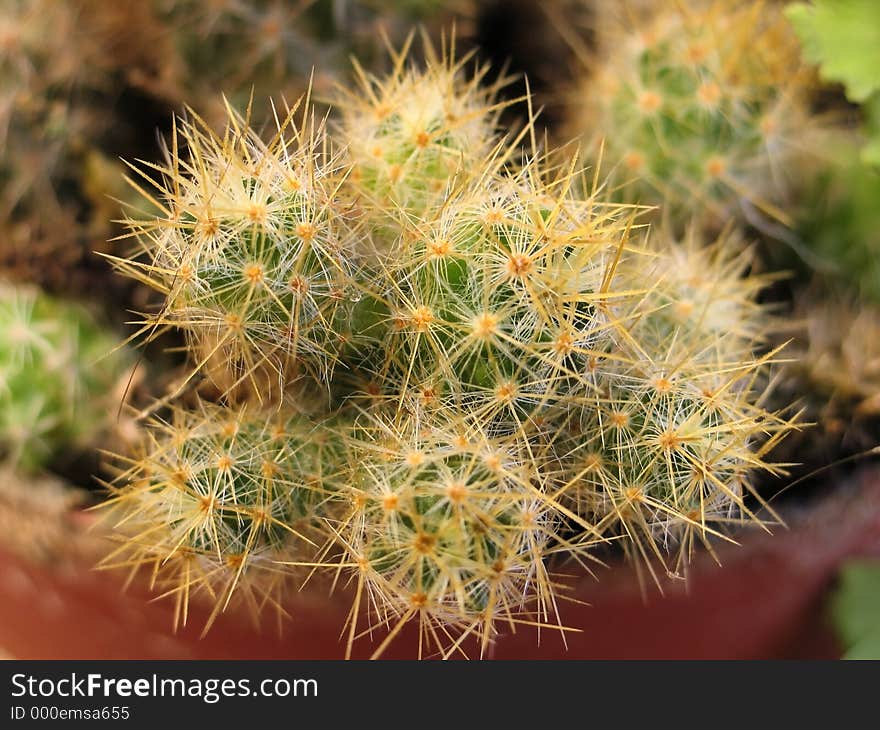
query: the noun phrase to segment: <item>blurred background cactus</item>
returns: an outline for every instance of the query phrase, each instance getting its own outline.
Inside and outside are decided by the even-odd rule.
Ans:
[[[387,2],[383,0],[307,0],[287,3],[281,0],[215,0],[209,3],[190,0],[151,0],[155,21],[164,31],[163,37],[171,57],[163,61],[159,75],[140,78],[145,88],[172,101],[175,108],[185,103],[195,108],[212,123],[221,122],[225,114],[220,95],[224,95],[238,108],[243,108],[251,95],[261,102],[266,97],[296,99],[312,81],[316,90],[325,96],[349,67],[349,55],[355,53],[368,67],[384,56],[383,41],[400,40],[418,23],[435,30],[455,21],[463,34],[467,34],[475,12],[469,0]]]
[[[112,51],[112,28],[91,23],[96,3],[21,2],[14,0],[0,9],[0,76],[3,90],[0,102],[0,180],[0,228],[5,243],[0,251],[0,266],[7,275],[36,281],[67,290],[83,284],[80,268],[91,268],[89,249],[102,247],[111,229],[109,223],[113,208],[103,196],[120,190],[117,170],[107,175],[106,167],[113,167],[97,142],[113,123],[105,108],[114,65],[119,54]],[[125,64],[128,57],[118,57],[119,62]]]
[[[810,115],[809,96],[814,83],[812,70],[801,61],[799,44],[778,7],[770,3],[703,0],[692,3],[645,3],[646,7],[600,13],[597,22],[597,49],[587,61],[589,72],[572,101],[569,123],[570,134],[582,136],[586,159],[595,162],[604,146],[605,161],[615,169],[614,183],[621,199],[661,207],[661,214],[680,227],[694,220],[715,229],[732,217],[742,220],[761,216],[786,221],[785,207],[799,156],[812,144],[810,134],[817,121]]]
[[[117,199],[131,198],[120,174],[119,156],[155,157],[156,128],[166,129],[172,114],[188,104],[215,126],[225,118],[223,94],[242,110],[251,96],[259,101],[257,109],[268,112],[264,99],[294,100],[311,84],[328,99],[333,85],[349,69],[348,54],[356,50],[365,62],[384,58],[384,43],[401,39],[415,23],[457,22],[460,34],[467,36],[472,9],[466,2],[450,5],[435,2],[391,3],[341,0],[189,2],[185,0],[127,0],[110,4],[88,0],[65,2],[11,0],[0,12],[0,147],[0,230],[5,242],[0,252],[0,268],[12,277],[37,282],[63,293],[82,293],[97,279],[105,286],[119,285],[92,252],[115,250],[107,240],[120,231],[111,221],[119,216]],[[117,296],[138,301],[144,296],[128,291]],[[270,120],[268,113],[255,126]]]
[[[115,334],[99,326],[88,312],[78,305],[56,301],[31,286],[0,283],[0,456],[5,465],[29,472],[36,472],[76,450],[96,446],[99,435],[106,438],[112,422],[110,416],[121,401],[128,374],[129,358],[114,349],[117,343]]]

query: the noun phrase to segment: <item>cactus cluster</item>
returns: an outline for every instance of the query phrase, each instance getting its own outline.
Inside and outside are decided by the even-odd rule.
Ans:
[[[128,221],[136,250],[116,266],[165,295],[164,306],[142,319],[145,337],[167,327],[183,329],[190,341],[191,377],[210,377],[226,395],[219,404],[174,404],[137,455],[123,460],[108,511],[123,543],[107,564],[149,565],[160,591],[175,595],[183,618],[191,592],[213,595],[218,613],[237,595],[255,607],[278,604],[291,577],[344,576],[354,593],[348,645],[379,624],[389,630],[377,654],[410,622],[417,622],[425,650],[454,655],[471,639],[484,649],[506,625],[558,626],[559,567],[565,559],[586,563],[600,544],[620,543],[652,570],[683,571],[694,543],[725,534],[729,525],[764,520],[750,482],[755,471],[774,470],[765,453],[793,424],[763,407],[773,352],[761,352],[774,320],[755,300],[767,279],[747,274],[751,255],[733,235],[702,249],[698,230],[681,240],[669,229],[647,234],[633,205],[612,202],[598,179],[519,142],[534,136],[532,118],[520,134],[500,135],[496,87],[481,87],[482,67],[467,81],[465,63],[429,47],[423,68],[411,62],[408,48],[393,57],[394,70],[385,78],[359,71],[360,86],[340,92],[339,119],[318,122],[307,99],[281,113],[267,142],[230,106],[225,130],[215,133],[193,113],[175,124],[165,164],[141,167],[139,187],[160,213]]]
[[[599,28],[601,41],[589,74],[575,94],[569,123],[572,133],[583,138],[586,156],[593,162],[604,144],[606,160],[615,166],[615,181],[620,199],[661,207],[665,219],[684,225],[694,220],[715,229],[731,218],[754,220],[759,217],[786,220],[784,208],[790,194],[798,155],[802,155],[813,122],[807,98],[813,85],[813,71],[801,61],[799,44],[778,7],[769,3],[728,0],[702,0],[697,3],[649,6],[641,12],[609,13]]]
[[[424,655],[486,655],[497,636],[526,627],[565,634],[560,613],[571,575],[619,553],[634,563],[643,584],[686,577],[694,550],[710,551],[746,524],[766,527],[780,519],[766,499],[796,461],[827,468],[834,457],[876,452],[880,414],[880,207],[877,3],[870,0],[674,0],[555,0],[551,3],[391,0],[9,0],[0,7],[0,519],[19,553],[54,562],[64,550],[84,494],[57,485],[53,474],[80,483],[93,470],[110,495],[101,506],[118,543],[101,565],[147,573],[157,594],[175,600],[177,623],[186,623],[191,600],[214,604],[205,631],[234,602],[283,619],[303,589],[352,599],[343,637],[351,656],[367,639],[377,657],[397,638],[414,630]],[[130,311],[153,379],[147,390],[157,400],[136,414],[122,403],[134,384],[133,358],[92,312],[59,296],[85,292],[108,314]],[[470,45],[474,30],[531,80],[492,69]],[[151,163],[159,123],[163,159]],[[434,32],[454,18],[451,36]],[[571,50],[583,64],[560,61]]]

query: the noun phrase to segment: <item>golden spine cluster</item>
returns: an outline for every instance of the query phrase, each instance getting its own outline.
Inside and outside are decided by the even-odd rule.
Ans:
[[[384,79],[359,72],[361,84],[338,94],[339,111],[318,122],[307,98],[276,116],[275,131],[266,142],[230,107],[226,129],[216,134],[194,114],[176,124],[165,164],[138,168],[137,187],[160,213],[128,222],[137,251],[115,260],[117,268],[165,295],[162,309],[142,317],[145,337],[172,326],[188,335],[192,378],[213,380],[226,395],[223,405],[173,405],[170,420],[157,421],[140,455],[123,463],[109,505],[123,542],[107,564],[150,567],[161,591],[176,595],[182,618],[193,593],[213,595],[217,613],[237,594],[254,606],[279,605],[290,576],[347,581],[355,593],[348,629],[349,649],[362,632],[360,617],[389,630],[378,655],[408,622],[417,621],[426,652],[454,655],[471,636],[485,649],[505,625],[559,626],[560,567],[567,558],[586,565],[599,545],[617,542],[652,570],[684,571],[693,543],[725,535],[728,525],[763,520],[752,508],[751,474],[776,469],[764,456],[794,425],[763,406],[774,354],[764,347],[774,319],[755,299],[767,279],[747,274],[750,253],[731,235],[704,249],[698,231],[680,239],[663,228],[647,235],[639,207],[613,200],[598,178],[536,149],[533,120],[515,136],[500,134],[498,88],[480,86],[483,69],[466,81],[465,61],[428,49],[424,67],[414,65],[405,47]]]

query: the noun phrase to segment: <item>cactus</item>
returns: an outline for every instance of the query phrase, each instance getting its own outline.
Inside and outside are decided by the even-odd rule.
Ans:
[[[104,565],[152,566],[153,583],[178,596],[178,619],[184,622],[190,594],[205,593],[216,600],[215,614],[226,607],[238,587],[256,606],[267,601],[281,610],[280,595],[288,579],[277,562],[307,559],[324,548],[328,531],[323,524],[340,500],[334,481],[337,450],[325,425],[300,413],[265,413],[226,409],[202,403],[192,411],[175,410],[169,422],[154,420],[142,453],[126,465],[116,482],[126,485],[102,505],[127,537],[119,548],[104,559]]]
[[[680,231],[692,218],[715,230],[730,217],[754,221],[759,215],[786,221],[784,206],[791,189],[792,169],[816,126],[807,104],[813,83],[811,70],[801,63],[798,42],[778,9],[766,3],[707,0],[690,9],[682,7],[602,29],[602,44],[591,75],[575,98],[569,122],[572,133],[584,138],[587,156],[595,161],[604,142],[605,158],[615,166],[620,199],[658,206]]]
[[[54,300],[34,288],[0,282],[0,455],[6,464],[25,472],[36,472],[70,451],[94,443],[96,437],[108,429],[108,417],[118,406],[121,393],[116,385],[125,382],[127,357],[119,351],[114,352],[115,336],[97,324],[87,312],[78,306]]]
[[[767,281],[758,276],[743,276],[750,266],[749,252],[728,236],[705,248],[694,232],[685,242],[677,242],[665,231],[653,241],[652,249],[659,254],[653,265],[636,273],[656,283],[625,317],[633,323],[615,361],[598,358],[598,371],[604,374],[593,397],[594,407],[571,412],[567,426],[566,490],[580,514],[603,532],[620,535],[625,549],[643,562],[653,576],[657,560],[675,575],[685,571],[697,539],[711,549],[712,541],[743,520],[763,521],[776,516],[759,517],[750,505],[757,495],[750,481],[754,471],[780,472],[764,457],[791,428],[793,423],[761,406],[768,392],[767,364],[773,355],[757,352],[773,323],[767,312],[754,299]]]
[[[376,418],[355,432],[354,441],[347,445],[352,461],[350,484],[351,509],[341,532],[350,563],[356,566],[358,581],[357,602],[368,595],[379,623],[391,624],[390,638],[409,620],[416,617],[425,647],[452,654],[459,652],[456,641],[450,647],[438,637],[458,632],[481,637],[483,651],[497,631],[497,623],[515,626],[526,609],[546,622],[555,609],[553,585],[543,562],[552,551],[551,541],[559,532],[561,515],[555,511],[541,476],[514,439],[491,439],[461,423],[434,422],[421,428],[418,420],[407,417],[384,420]],[[350,638],[356,636],[357,609],[351,614]]]
[[[620,542],[631,554],[683,573],[697,540],[710,544],[731,525],[768,519],[754,509],[753,471],[778,471],[765,455],[794,425],[763,407],[772,352],[761,352],[774,320],[755,298],[770,278],[750,273],[750,252],[732,235],[706,248],[696,231],[682,242],[666,229],[641,241],[638,207],[609,201],[606,189],[572,163],[554,167],[555,153],[519,152],[519,140],[533,136],[534,118],[514,139],[499,139],[494,91],[460,81],[461,62],[428,50],[425,70],[409,66],[405,48],[387,79],[362,75],[361,88],[344,93],[340,120],[323,128],[303,101],[301,122],[283,114],[268,144],[248,126],[249,117],[229,111],[227,131],[217,136],[193,114],[174,131],[167,164],[143,169],[143,179],[157,174],[159,217],[129,223],[143,258],[116,259],[117,268],[167,295],[165,307],[144,321],[145,330],[170,325],[186,329],[197,369],[219,352],[239,379],[255,379],[254,395],[264,396],[261,367],[279,382],[302,380],[295,394],[281,388],[271,416],[254,406],[201,405],[195,413],[173,405],[171,423],[158,422],[150,441],[113,484],[113,514],[126,531],[114,563],[152,566],[161,590],[176,596],[182,621],[191,592],[214,596],[216,616],[237,593],[253,606],[279,603],[287,571],[346,576],[356,590],[348,627],[350,649],[357,636],[361,610],[388,632],[376,655],[411,621],[417,621],[426,650],[452,656],[472,637],[483,651],[506,625],[559,626],[557,561],[568,558],[586,565],[596,542]],[[308,273],[311,310],[295,309],[291,276]],[[313,422],[289,411],[306,393],[322,394]],[[277,418],[287,425],[280,441],[271,434]],[[269,455],[278,469],[260,470]]]
[[[165,166],[156,169],[163,179],[154,180],[143,170],[141,176],[158,189],[159,217],[141,220],[129,219],[128,225],[142,252],[140,260],[114,259],[119,268],[167,296],[160,313],[144,318],[145,333],[170,324],[186,331],[199,370],[218,358],[226,365],[221,370],[232,373],[231,386],[252,383],[254,393],[268,392],[274,381],[283,387],[298,376],[300,369],[328,382],[342,342],[334,328],[358,294],[350,278],[358,256],[356,230],[337,193],[342,180],[339,161],[327,141],[323,124],[308,116],[308,103],[299,126],[294,123],[295,107],[278,123],[276,136],[266,144],[230,106],[227,126],[222,136],[214,134],[199,117],[181,123]]]
[[[372,209],[387,214],[399,211],[419,216],[442,200],[455,180],[464,177],[469,167],[479,163],[492,153],[497,141],[498,115],[504,104],[495,101],[497,91],[506,83],[503,79],[486,89],[480,84],[489,68],[479,66],[470,80],[465,80],[463,72],[467,59],[454,60],[454,50],[438,58],[430,43],[426,42],[428,61],[424,71],[408,64],[409,41],[393,58],[393,72],[384,78],[371,75],[357,65],[359,84],[355,89],[341,91],[339,105],[343,113],[337,134],[345,140],[352,163],[352,181],[358,194],[366,197]]]

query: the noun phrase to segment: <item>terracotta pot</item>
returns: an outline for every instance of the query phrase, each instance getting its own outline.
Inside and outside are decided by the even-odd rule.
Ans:
[[[538,638],[532,628],[501,636],[489,649],[490,658],[759,658],[836,657],[839,651],[825,617],[824,601],[841,563],[852,557],[880,556],[880,470],[866,471],[815,504],[786,510],[788,528],[771,535],[752,529],[740,535],[741,546],[723,546],[719,552],[721,567],[705,554],[696,559],[687,589],[678,582],[665,585],[665,595],[643,597],[632,569],[622,564],[575,581],[571,595],[579,602],[562,602],[562,624],[580,630],[564,634],[545,629]],[[205,639],[199,636],[208,610],[193,605],[187,627],[173,633],[171,601],[153,599],[145,587],[136,583],[124,591],[121,575],[93,571],[88,557],[58,559],[49,563],[29,561],[8,551],[0,555],[0,650],[12,657],[34,659],[139,659],[236,658],[275,659],[342,658],[346,642],[341,634],[349,604],[344,596],[304,596],[288,607],[292,617],[279,633],[272,627],[255,628],[245,615],[234,611],[221,615]],[[408,626],[389,646],[384,658],[414,658],[417,651],[417,630]],[[368,657],[382,638],[381,631],[356,643],[354,657]],[[69,516],[70,541],[80,529],[76,513]]]

